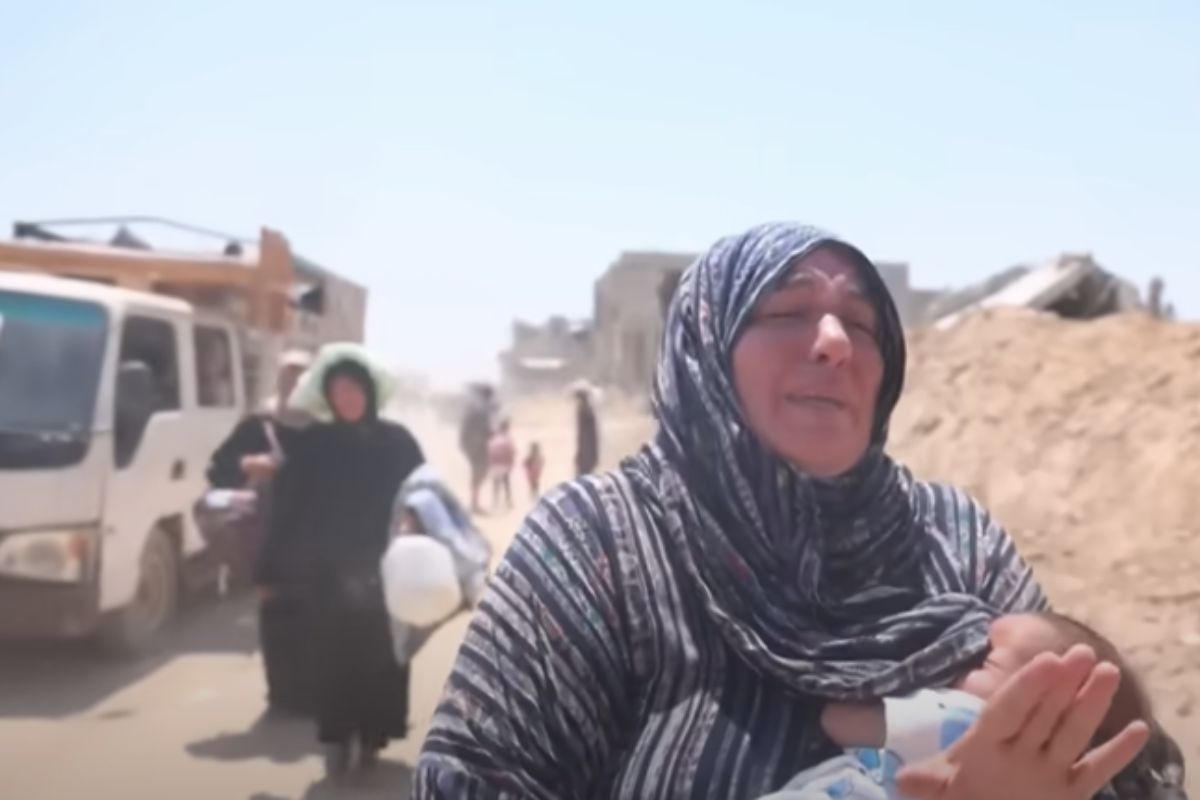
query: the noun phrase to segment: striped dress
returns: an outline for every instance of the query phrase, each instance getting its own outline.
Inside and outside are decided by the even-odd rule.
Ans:
[[[724,800],[759,797],[784,785],[794,774],[840,752],[824,737],[818,722],[824,699],[801,693],[750,663],[733,650],[701,600],[679,550],[641,500],[628,465],[613,473],[568,484],[540,504],[523,526],[494,577],[465,638],[421,755],[416,774],[415,800],[530,798],[679,798]],[[973,595],[1000,613],[1040,610],[1045,597],[1007,535],[975,500],[952,487],[911,481],[907,486],[916,528],[925,531],[919,564],[920,582],[926,597]],[[658,459],[653,446],[632,462]]]

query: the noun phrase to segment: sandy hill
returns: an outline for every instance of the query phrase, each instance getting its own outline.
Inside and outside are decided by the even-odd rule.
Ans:
[[[1194,705],[1200,697],[1200,409],[1200,326],[1158,321],[1139,314],[1081,322],[1025,311],[998,311],[973,316],[949,331],[925,331],[913,337],[907,389],[892,426],[892,451],[923,477],[949,479],[974,491],[1013,533],[1058,607],[1091,622],[1116,641],[1140,669],[1157,701],[1159,715],[1189,753],[1192,792],[1200,788],[1200,720]]]

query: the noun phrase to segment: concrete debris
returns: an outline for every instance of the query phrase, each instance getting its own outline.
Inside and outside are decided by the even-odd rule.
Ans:
[[[1105,270],[1088,254],[1066,254],[1046,264],[1035,268],[1018,266],[1005,271],[976,286],[954,293],[932,307],[930,319],[938,329],[946,329],[958,323],[964,314],[981,309],[1016,307],[1048,312],[1070,319],[1086,320],[1113,314],[1145,309],[1139,291],[1135,285]]]

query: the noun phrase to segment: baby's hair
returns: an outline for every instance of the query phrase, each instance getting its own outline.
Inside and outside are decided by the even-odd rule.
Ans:
[[[1112,642],[1091,627],[1075,619],[1053,611],[1045,611],[1039,615],[1051,624],[1064,640],[1060,655],[1076,644],[1084,644],[1092,648],[1098,660],[1112,663],[1120,671],[1120,683],[1107,713],[1097,730],[1093,746],[1106,742],[1138,719],[1145,721],[1150,728],[1150,739],[1139,755],[1114,781],[1113,786],[1121,800],[1188,800],[1183,788],[1184,774],[1184,761],[1178,745],[1154,720],[1152,705],[1141,680]]]
[[[1095,653],[1098,661],[1110,662],[1120,671],[1120,683],[1107,713],[1096,733],[1097,741],[1106,741],[1118,734],[1132,722],[1141,719],[1149,723],[1153,715],[1150,701],[1140,679],[1114,644],[1090,626],[1068,616],[1050,610],[1041,614],[1042,618],[1051,623],[1064,642],[1060,655],[1077,644],[1088,645]]]

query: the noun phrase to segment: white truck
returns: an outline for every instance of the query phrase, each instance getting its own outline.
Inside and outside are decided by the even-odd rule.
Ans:
[[[279,268],[257,275],[243,263],[190,261],[169,265],[170,295],[153,281],[164,272],[162,258],[105,251],[80,255],[76,247],[0,244],[0,638],[98,636],[120,650],[140,650],[169,622],[183,593],[213,581],[218,568],[200,536],[190,512],[206,487],[206,467],[214,450],[274,378],[270,353],[279,352],[289,311],[282,295],[291,273]],[[216,315],[178,297],[197,285],[210,294],[224,277],[258,314]],[[146,290],[121,288],[131,274]]]

